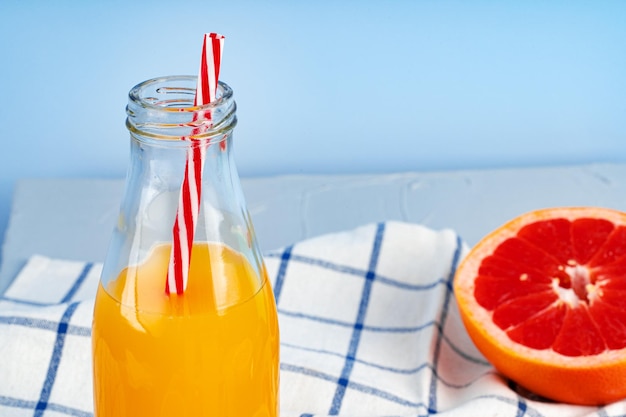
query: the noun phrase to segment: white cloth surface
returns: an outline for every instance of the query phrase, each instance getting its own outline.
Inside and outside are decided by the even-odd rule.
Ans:
[[[435,231],[419,225],[396,222],[384,222],[307,240],[264,254],[277,302],[281,337],[281,413],[282,417],[324,415],[361,416],[419,416],[438,415],[450,417],[485,416],[582,416],[613,417],[626,415],[626,401],[603,407],[585,407],[546,402],[526,394],[513,383],[499,376],[474,347],[461,323],[451,289],[455,270],[468,248],[453,230]],[[0,416],[91,416],[93,412],[90,330],[94,297],[101,268],[99,264],[69,261],[33,256],[0,301]]]

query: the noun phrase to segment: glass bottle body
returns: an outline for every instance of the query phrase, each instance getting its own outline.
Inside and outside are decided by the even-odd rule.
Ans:
[[[127,126],[131,135],[131,160],[119,217],[105,262],[95,304],[92,336],[93,356],[95,416],[247,416],[276,416],[278,412],[278,329],[274,299],[244,200],[232,155],[232,132],[236,123],[235,104],[229,86],[219,83],[217,100],[210,105],[194,107],[195,77],[165,77],[147,81],[132,89],[129,95]],[[174,234],[173,229],[189,152],[192,146],[202,146],[205,152],[198,215],[190,258],[188,284],[182,295],[165,291]]]

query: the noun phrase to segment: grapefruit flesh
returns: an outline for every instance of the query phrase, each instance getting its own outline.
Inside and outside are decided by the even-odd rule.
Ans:
[[[534,393],[553,400],[577,404],[600,405],[626,398],[626,213],[603,208],[590,207],[540,209],[523,215],[502,226],[487,236],[473,248],[460,265],[455,276],[454,289],[461,316],[470,336],[483,355],[503,374]]]

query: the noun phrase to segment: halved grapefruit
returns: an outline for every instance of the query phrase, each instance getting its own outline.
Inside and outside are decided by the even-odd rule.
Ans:
[[[520,216],[489,234],[473,248],[459,266],[454,281],[455,295],[465,327],[476,346],[499,372],[530,391],[552,400],[576,404],[599,405],[626,398],[626,213],[604,208],[588,207],[568,207],[537,210]]]

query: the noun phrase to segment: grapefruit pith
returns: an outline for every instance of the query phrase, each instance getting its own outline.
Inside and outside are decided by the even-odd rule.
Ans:
[[[454,292],[465,327],[476,346],[498,371],[530,391],[553,400],[577,404],[600,405],[626,398],[626,213],[604,208],[588,207],[568,207],[537,210],[520,216],[492,232],[471,249],[457,270],[454,283]]]

